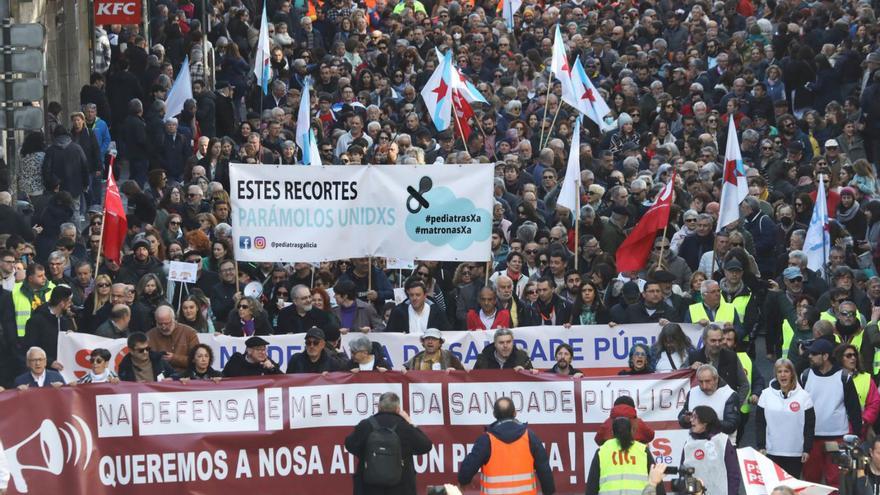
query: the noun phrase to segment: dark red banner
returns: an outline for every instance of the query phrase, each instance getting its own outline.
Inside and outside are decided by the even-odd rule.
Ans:
[[[677,464],[686,433],[674,422],[690,386],[690,372],[630,377],[565,378],[554,375],[493,371],[435,372],[287,375],[276,378],[245,378],[211,382],[99,385],[0,392],[0,437],[11,472],[8,493],[116,495],[133,494],[212,494],[242,490],[263,493],[289,491],[292,476],[296,478],[296,494],[350,494],[357,460],[344,449],[344,439],[358,422],[374,414],[381,393],[397,391],[414,422],[435,442],[431,453],[414,458],[421,494],[427,485],[455,483],[458,467],[474,441],[492,421],[491,408],[498,397],[511,396],[521,418],[544,440],[560,494],[582,493],[595,446],[595,432],[620,394],[634,397],[641,416],[658,431],[651,450],[661,461]],[[476,482],[464,491],[477,493]]]
[[[141,0],[94,0],[95,13],[95,25],[120,24],[140,24],[142,17],[142,4]]]

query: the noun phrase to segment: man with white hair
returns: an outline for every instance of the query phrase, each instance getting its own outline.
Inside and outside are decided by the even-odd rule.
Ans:
[[[178,133],[178,120],[172,117],[165,121],[165,131],[163,137],[163,141],[159,143],[160,147],[159,153],[161,162],[167,174],[174,182],[182,182],[185,164],[192,154],[192,147],[189,139]]]
[[[33,387],[50,387],[58,388],[62,386],[66,383],[62,375],[57,371],[47,368],[47,357],[45,351],[39,347],[30,347],[26,353],[28,371],[16,377],[14,384],[19,390],[26,390]]]
[[[721,379],[716,368],[710,364],[704,364],[697,368],[696,376],[698,385],[691,388],[687,396],[685,404],[678,417],[679,425],[684,428],[689,428],[691,424],[691,411],[698,406],[708,406],[716,412],[719,420],[722,432],[731,435],[731,441],[738,425],[740,401],[737,393]]]
[[[147,332],[148,343],[151,350],[164,353],[163,359],[169,362],[174,369],[179,372],[185,371],[188,366],[188,358],[190,351],[199,344],[197,333],[193,328],[177,322],[174,310],[170,306],[162,305],[155,310],[156,327]]]

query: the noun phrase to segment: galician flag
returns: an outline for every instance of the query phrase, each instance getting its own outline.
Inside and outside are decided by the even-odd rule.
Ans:
[[[307,78],[303,87],[299,109],[297,117],[296,132],[296,144],[300,148],[302,155],[302,163],[305,165],[322,165],[313,130],[311,129],[310,122],[311,113],[310,108],[310,89],[311,79]]]
[[[561,82],[562,96],[563,101],[578,109],[578,98],[575,96],[572,84],[572,68],[568,62],[566,51],[561,32],[557,24],[556,28],[551,61],[551,73]]]
[[[452,71],[452,51],[448,50],[420,93],[435,127],[439,131],[443,131],[450,126],[452,115],[452,88],[453,84]]]
[[[500,6],[507,30],[512,31],[514,27],[514,14],[518,11],[524,0],[501,0],[501,4]]]
[[[185,102],[189,99],[193,99],[191,75],[190,72],[190,65],[187,56],[184,61],[176,78],[172,86],[167,95],[165,119],[166,121],[178,115],[183,110]]]
[[[488,103],[484,96],[476,88],[461,72],[453,62],[451,70],[453,91],[460,93],[466,102],[471,103]],[[444,56],[435,46],[435,53],[439,64],[442,63]]]
[[[575,67],[577,74],[584,89],[580,96],[580,100],[584,114],[594,122],[601,128],[604,126],[604,117],[610,113],[610,109],[606,102],[597,89],[593,84],[579,60],[578,60]]]
[[[721,198],[718,223],[715,232],[720,232],[723,228],[740,218],[739,205],[748,195],[748,188],[746,173],[741,154],[733,117],[730,115],[728,135],[726,146]]]
[[[568,208],[573,214],[573,218],[578,218],[578,197],[581,183],[580,176],[580,134],[582,117],[578,116],[572,136],[570,149],[565,176],[562,185],[557,201],[558,205]]]
[[[822,273],[827,262],[830,249],[829,219],[825,189],[825,178],[824,174],[819,174],[819,184],[811,220],[806,235],[804,246],[808,259],[808,268],[815,271]]]
[[[268,13],[265,0],[264,1],[258,43],[254,63],[254,74],[256,75],[257,83],[261,86],[263,94],[268,94],[268,86],[272,76],[272,71],[270,61],[270,46],[268,32],[268,20],[267,22]]]

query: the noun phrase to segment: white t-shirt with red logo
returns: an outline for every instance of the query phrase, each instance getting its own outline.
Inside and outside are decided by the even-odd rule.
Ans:
[[[805,416],[807,410],[813,408],[813,402],[809,393],[799,385],[784,398],[781,390],[772,386],[766,388],[761,394],[757,405],[763,409],[766,422],[766,449],[768,454],[790,457],[800,457],[803,452]]]

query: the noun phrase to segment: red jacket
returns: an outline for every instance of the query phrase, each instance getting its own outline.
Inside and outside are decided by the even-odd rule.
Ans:
[[[633,436],[635,440],[646,444],[650,442],[654,439],[655,434],[654,430],[638,417],[635,409],[629,405],[623,404],[619,404],[612,408],[609,418],[605,420],[599,429],[594,439],[598,445],[602,445],[606,440],[613,438],[612,427],[613,420],[619,417],[625,417],[630,418],[633,424],[634,432]]]
[[[479,315],[479,309],[472,309],[468,311],[466,318],[467,330],[488,330],[483,323]],[[496,311],[495,318],[490,329],[501,328],[510,328],[512,325],[509,311],[506,309],[500,309]]]

